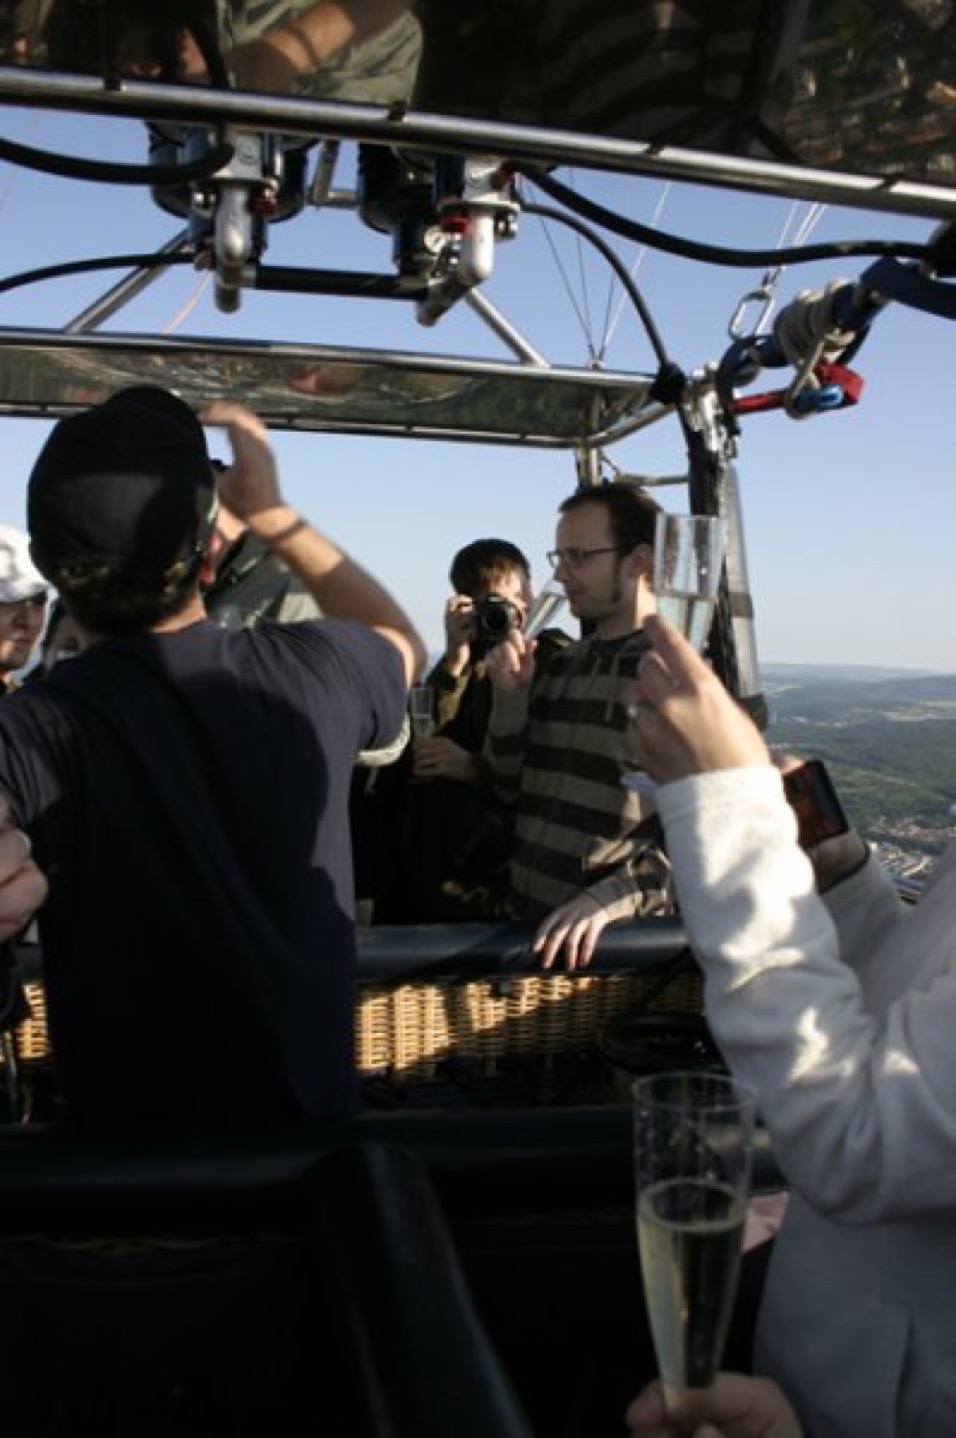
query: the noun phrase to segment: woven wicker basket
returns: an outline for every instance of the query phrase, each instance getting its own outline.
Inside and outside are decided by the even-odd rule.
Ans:
[[[643,972],[627,971],[609,975],[536,975],[463,981],[460,977],[392,986],[368,985],[361,988],[356,1017],[356,1064],[361,1077],[387,1077],[398,1085],[427,1083],[436,1077],[443,1061],[453,1058],[472,1061],[481,1072],[492,1073],[504,1058],[553,1059],[561,1055],[595,1052],[601,1026],[613,1015],[644,1006],[650,995],[653,1011],[701,1011],[701,980],[696,970],[684,971],[660,990],[658,970]],[[43,986],[37,982],[26,985],[33,1015],[17,1029],[18,1056],[22,1066],[48,1064],[51,1058]]]
[[[459,980],[364,988],[357,1013],[357,1063],[361,1075],[387,1075],[399,1082],[426,1082],[435,1075],[442,1061],[451,1057],[476,1060],[488,1073],[505,1057],[551,1058],[561,1054],[594,1051],[602,1024],[612,1015],[642,1006],[656,983],[655,973],[624,972],[611,975],[537,975],[463,982]],[[700,975],[691,971],[670,982],[653,1000],[654,1009],[700,1011],[702,999]]]
[[[20,1062],[25,1064],[49,1062],[50,1057],[50,1046],[47,1025],[47,1012],[43,985],[39,983],[26,983],[25,989],[31,1010],[31,1017],[17,1027],[17,1049]]]

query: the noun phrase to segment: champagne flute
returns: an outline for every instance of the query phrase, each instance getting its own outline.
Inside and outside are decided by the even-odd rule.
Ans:
[[[701,1071],[654,1074],[634,1081],[633,1089],[637,1232],[645,1299],[669,1418],[680,1432],[687,1390],[707,1388],[713,1383],[721,1360],[737,1286],[750,1177],[756,1098],[751,1087],[727,1076]]]
[[[543,629],[547,628],[557,613],[567,601],[563,586],[550,577],[541,588],[529,609],[522,628],[525,640],[535,639]]]
[[[413,739],[427,739],[434,735],[436,727],[434,712],[434,692],[432,686],[425,684],[415,684],[410,687],[408,704],[411,730]]]
[[[657,517],[655,535],[654,586],[659,612],[676,625],[698,652],[702,651],[709,632],[720,583],[726,539],[726,521],[719,517],[660,512]]]

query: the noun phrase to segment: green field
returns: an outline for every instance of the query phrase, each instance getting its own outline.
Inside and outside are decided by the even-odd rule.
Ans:
[[[821,757],[830,768],[844,804],[856,824],[865,831],[874,826],[918,823],[947,831],[956,819],[956,678],[870,681],[853,679],[813,680],[805,684],[790,682],[783,688],[768,682],[771,723],[766,736],[773,745],[789,748],[804,757]]]

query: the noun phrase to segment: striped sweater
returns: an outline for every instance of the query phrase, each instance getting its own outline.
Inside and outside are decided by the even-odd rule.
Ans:
[[[519,692],[497,691],[484,751],[500,796],[515,807],[515,837],[510,876],[514,917],[537,919],[585,891],[614,919],[661,913],[670,907],[669,866],[661,848],[661,831],[652,800],[622,786],[622,776],[633,769],[626,743],[627,681],[633,679],[648,643],[638,631],[615,641],[593,637],[568,645],[537,670],[532,686]]]

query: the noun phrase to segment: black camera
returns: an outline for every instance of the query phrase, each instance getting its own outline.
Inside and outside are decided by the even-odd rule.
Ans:
[[[515,603],[499,595],[490,595],[475,603],[474,612],[477,629],[480,636],[495,643],[504,639],[512,630],[521,628],[523,614]]]

